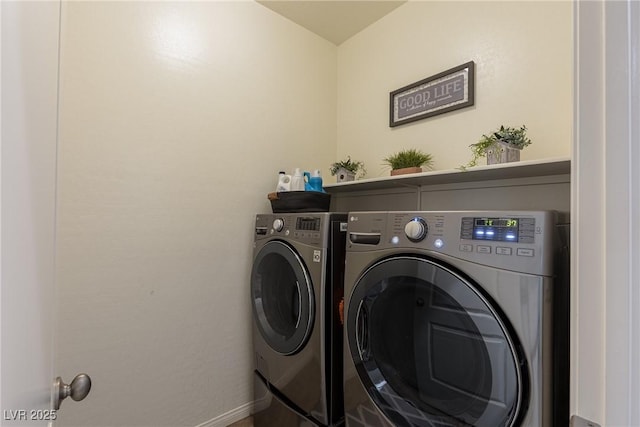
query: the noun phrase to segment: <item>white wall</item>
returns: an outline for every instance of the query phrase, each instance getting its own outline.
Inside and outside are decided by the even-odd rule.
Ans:
[[[252,399],[249,278],[254,214],[270,210],[266,195],[275,188],[278,169],[325,168],[334,160],[336,117],[336,47],[254,2],[63,2],[62,31],[58,225],[58,262],[59,314],[57,372],[68,380],[83,370],[93,377],[93,391],[83,403],[65,402],[59,426],[194,426],[211,420],[210,425],[233,421],[233,410],[247,410]]]
[[[397,150],[416,147],[434,155],[435,169],[455,168],[470,161],[471,153],[468,146],[501,125],[515,126],[526,125],[533,143],[522,152],[522,160],[571,155],[572,95],[572,2],[473,2],[409,1],[338,47],[338,157],[351,157],[365,162],[370,177],[389,174],[382,164],[382,159]],[[388,127],[389,107],[389,92],[471,60],[476,62],[475,106],[393,128]]]

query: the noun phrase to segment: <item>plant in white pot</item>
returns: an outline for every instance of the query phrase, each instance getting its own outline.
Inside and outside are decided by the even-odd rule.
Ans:
[[[512,162],[520,160],[520,151],[525,147],[532,143],[526,134],[527,129],[524,124],[519,128],[507,127],[503,126],[489,135],[482,135],[482,137],[477,143],[469,145],[473,155],[472,160],[466,165],[461,168],[476,166],[480,158],[487,157],[487,165],[502,163]]]
[[[335,162],[330,166],[330,171],[331,175],[337,177],[337,182],[343,182],[352,181],[358,178],[362,178],[366,173],[365,167],[363,162],[359,161],[352,161],[349,155],[346,160],[343,160]]]
[[[408,149],[397,152],[383,159],[384,164],[391,167],[391,176],[396,175],[412,173],[418,173],[423,171],[423,167],[430,170],[433,166],[433,156],[416,149]]]

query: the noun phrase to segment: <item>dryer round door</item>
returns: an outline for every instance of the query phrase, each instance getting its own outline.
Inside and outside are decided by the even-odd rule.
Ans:
[[[295,353],[301,349],[307,341],[312,330],[314,315],[314,300],[312,284],[305,265],[294,249],[282,241],[270,241],[261,248],[254,260],[251,276],[251,285],[253,312],[256,325],[264,339],[272,349],[281,354],[288,355]]]
[[[395,426],[457,426],[500,427],[517,425],[528,388],[526,363],[518,353],[519,346],[496,308],[471,281],[447,266],[429,258],[407,255],[381,260],[366,270],[355,285],[348,304],[347,333],[350,352],[360,379],[370,397]]]

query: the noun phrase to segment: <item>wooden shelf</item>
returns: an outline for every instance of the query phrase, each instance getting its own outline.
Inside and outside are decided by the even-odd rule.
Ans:
[[[571,174],[571,158],[551,158],[540,160],[524,161],[485,166],[477,166],[464,170],[454,169],[396,176],[389,176],[365,179],[341,183],[325,184],[324,189],[329,193],[335,194],[358,191],[375,190],[403,187],[417,187],[421,186],[495,180],[562,175]]]

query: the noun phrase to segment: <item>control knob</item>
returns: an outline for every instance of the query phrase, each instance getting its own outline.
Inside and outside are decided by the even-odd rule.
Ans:
[[[282,231],[282,230],[284,227],[284,220],[281,218],[276,218],[273,222],[273,229],[278,232]]]
[[[428,226],[424,219],[418,217],[414,218],[406,224],[404,230],[405,234],[410,241],[414,242],[418,242],[423,240],[427,236],[428,232]]]

